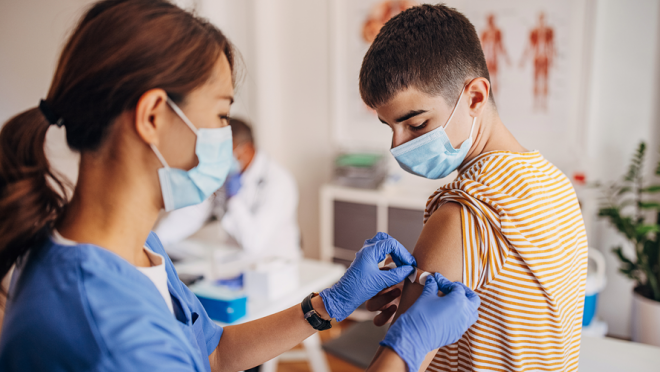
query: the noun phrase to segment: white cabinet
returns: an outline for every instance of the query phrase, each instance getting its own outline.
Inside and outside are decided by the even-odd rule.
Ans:
[[[376,190],[358,189],[329,184],[323,186],[321,190],[320,220],[321,224],[321,260],[332,261],[348,264],[354,259],[355,254],[362,246],[365,240],[371,238],[378,232],[386,232],[401,242],[408,250],[412,251],[423,226],[423,215],[425,206],[429,196],[433,193],[433,189],[409,189],[390,187],[384,187]]]

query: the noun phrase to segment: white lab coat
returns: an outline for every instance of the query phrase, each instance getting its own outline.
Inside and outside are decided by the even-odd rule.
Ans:
[[[238,193],[226,202],[222,189],[217,197],[212,196],[201,204],[174,211],[163,217],[155,229],[165,248],[184,239],[198,231],[214,214],[221,215],[221,225],[225,230],[249,255],[257,257],[279,257],[298,260],[301,256],[300,235],[297,218],[298,192],[296,182],[288,171],[275,162],[263,152],[256,152],[252,162],[241,176],[242,185]]]

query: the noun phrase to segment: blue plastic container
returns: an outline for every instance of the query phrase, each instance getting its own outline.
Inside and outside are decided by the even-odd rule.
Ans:
[[[585,286],[585,296],[582,326],[585,327],[589,326],[592,322],[596,314],[597,306],[598,293],[602,291],[606,285],[605,270],[605,258],[600,252],[594,249],[590,248],[588,252],[588,258],[596,266],[589,266]]]
[[[595,294],[585,296],[584,309],[583,319],[582,326],[589,326],[594,318],[596,312],[596,308],[598,293],[593,293]]]
[[[244,291],[240,290],[233,290],[223,286],[219,286],[211,282],[204,281],[197,283],[190,287],[191,291],[196,295],[205,309],[211,319],[225,323],[233,323],[247,314],[247,297]]]

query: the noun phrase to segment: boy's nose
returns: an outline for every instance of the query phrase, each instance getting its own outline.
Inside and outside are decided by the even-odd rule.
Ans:
[[[408,132],[407,134],[403,128],[397,128],[395,127],[393,131],[392,141],[391,148],[395,148],[407,142],[412,139],[412,138]]]
[[[392,148],[394,148],[402,145],[410,140],[402,129],[403,128],[395,128],[392,132]]]

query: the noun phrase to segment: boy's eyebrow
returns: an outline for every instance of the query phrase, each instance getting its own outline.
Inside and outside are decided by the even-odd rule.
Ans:
[[[402,122],[416,116],[421,114],[427,112],[427,110],[412,110],[414,111],[410,111],[406,114],[396,119],[395,122],[398,123]]]
[[[396,124],[421,114],[427,112],[427,110],[413,110],[395,120]],[[385,121],[382,118],[378,117],[378,120],[384,124],[389,126],[389,124]]]

